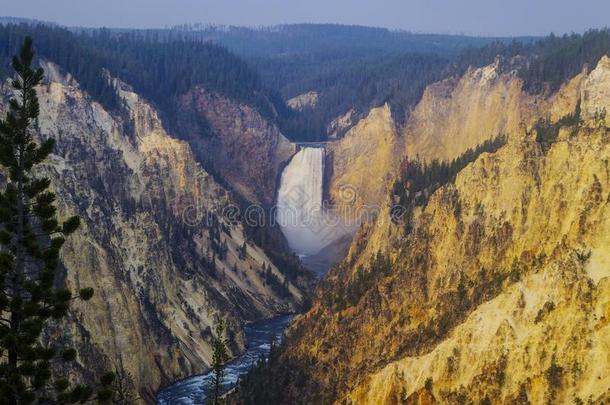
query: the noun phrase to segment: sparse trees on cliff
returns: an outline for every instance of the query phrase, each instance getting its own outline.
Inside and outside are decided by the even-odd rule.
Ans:
[[[426,206],[429,196],[446,183],[454,181],[459,172],[485,152],[493,153],[506,143],[506,138],[503,134],[492,139],[487,140],[473,149],[469,149],[457,158],[449,162],[434,160],[429,163],[406,159],[401,163],[400,172],[400,177],[394,184],[392,191],[394,202],[391,213],[392,220],[396,222],[402,222],[406,234],[410,233],[412,229],[413,210],[417,206]]]
[[[212,366],[213,372],[211,382],[211,394],[208,403],[214,405],[221,405],[225,403],[222,397],[222,387],[224,380],[224,374],[226,363],[228,359],[227,340],[225,336],[225,323],[222,318],[218,318],[216,322],[215,332],[215,336],[213,344],[213,351]]]
[[[104,402],[111,398],[114,375],[110,373],[103,376],[98,388],[82,385],[74,386],[52,366],[54,361],[74,361],[77,352],[59,342],[50,342],[40,339],[45,326],[57,322],[66,316],[71,301],[75,299],[89,300],[94,292],[89,288],[81,289],[75,297],[69,289],[58,287],[57,272],[60,251],[66,236],[74,232],[79,224],[79,217],[72,217],[60,224],[56,218],[55,194],[49,190],[50,179],[35,175],[34,170],[54,149],[54,139],[48,139],[39,145],[33,138],[32,127],[39,114],[39,105],[35,88],[43,78],[43,69],[32,70],[33,51],[32,40],[26,37],[19,55],[13,58],[12,66],[16,73],[12,84],[15,96],[11,101],[5,119],[0,121],[0,164],[4,169],[6,187],[0,194],[0,314],[0,404],[26,404],[75,403],[95,399]]]
[[[132,375],[122,367],[115,367],[115,380],[113,384],[114,394],[111,403],[115,405],[131,405],[142,399],[135,394],[136,390]]]

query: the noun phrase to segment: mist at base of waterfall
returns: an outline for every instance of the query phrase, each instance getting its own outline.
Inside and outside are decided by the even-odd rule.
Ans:
[[[305,265],[318,273],[324,273],[344,252],[346,243],[340,243],[354,231],[345,225],[341,219],[323,206],[324,168],[325,150],[320,147],[303,147],[291,160],[282,173],[277,201],[276,219],[291,248],[302,258]]]

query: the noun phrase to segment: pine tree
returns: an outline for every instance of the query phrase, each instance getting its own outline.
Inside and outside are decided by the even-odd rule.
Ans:
[[[239,259],[241,260],[245,260],[247,256],[247,245],[245,241],[244,242],[238,250],[239,250]]]
[[[94,388],[83,385],[71,386],[67,379],[55,372],[51,364],[55,361],[74,361],[77,351],[68,347],[58,347],[41,342],[41,334],[45,327],[65,317],[71,301],[75,298],[87,300],[94,294],[91,288],[82,289],[76,297],[66,288],[58,288],[56,283],[60,249],[65,241],[64,237],[75,231],[79,224],[79,217],[72,217],[61,224],[56,220],[55,194],[49,190],[50,180],[45,177],[37,177],[32,170],[53,151],[54,139],[48,139],[39,145],[33,138],[32,127],[39,114],[39,105],[35,88],[43,78],[43,69],[33,70],[31,66],[33,58],[32,40],[26,37],[19,55],[13,58],[12,66],[16,74],[12,84],[15,96],[10,102],[6,118],[0,121],[0,165],[4,168],[6,187],[0,194],[0,314],[0,404],[59,403],[74,403],[96,398],[102,402],[112,397],[113,373],[104,374],[96,395]]]
[[[135,385],[131,374],[123,368],[115,367],[115,380],[113,384],[114,390],[114,394],[111,403],[117,405],[130,405],[135,403],[141,399],[141,398],[134,394],[135,390]]]
[[[213,344],[213,353],[212,366],[213,372],[211,382],[211,397],[208,403],[214,405],[221,405],[226,402],[221,398],[222,394],[222,388],[224,377],[225,366],[228,359],[227,340],[225,337],[225,324],[223,318],[218,318],[216,322],[215,332],[215,336]]]

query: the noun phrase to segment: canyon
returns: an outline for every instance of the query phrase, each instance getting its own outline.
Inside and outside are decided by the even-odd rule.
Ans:
[[[52,40],[59,30],[37,28],[47,35],[38,63],[44,70],[45,82],[37,89],[41,114],[33,128],[38,140],[54,137],[58,147],[37,170],[51,179],[60,220],[78,214],[83,224],[62,248],[59,285],[95,288],[93,300],[73,303],[67,318],[44,329],[44,341],[60,340],[79,349],[73,378],[92,381],[107,369],[128,377],[143,403],[201,403],[208,394],[219,337],[214,329],[220,318],[226,322],[226,402],[233,404],[322,404],[607,403],[610,399],[610,116],[610,55],[596,55],[610,40],[609,31],[547,39],[542,46],[501,43],[455,55],[387,54],[346,48],[344,68],[330,55],[318,71],[314,54],[285,55],[283,47],[270,57],[246,55],[249,63],[271,69],[260,74],[222,46],[200,41],[208,34],[233,36],[234,30],[192,32],[179,30],[62,32],[57,48]],[[6,80],[0,84],[0,113],[4,114],[13,91]],[[0,23],[0,36],[10,42],[15,34]],[[272,38],[272,31],[261,30],[260,38]],[[379,64],[361,55],[379,55]],[[320,27],[297,27],[315,34]],[[311,60],[307,66],[298,66],[304,55]],[[277,73],[277,88],[267,80]]]
[[[308,274],[283,274],[261,248],[249,241],[241,224],[230,219],[222,212],[233,205],[231,194],[217,183],[198,163],[189,145],[167,133],[155,109],[119,80],[111,79],[117,92],[124,101],[124,109],[118,113],[107,111],[80,88],[77,81],[51,62],[44,62],[47,80],[38,92],[41,108],[37,131],[41,137],[54,137],[59,145],[44,169],[58,195],[58,209],[61,218],[76,214],[83,220],[80,229],[65,245],[62,258],[65,283],[72,288],[93,287],[96,292],[91,302],[74,304],[68,321],[48,334],[62,334],[79,349],[79,362],[85,375],[104,369],[115,369],[130,374],[143,398],[152,401],[155,390],[178,378],[204,371],[211,361],[212,330],[216,315],[225,318],[230,332],[230,353],[241,353],[245,347],[244,322],[298,311],[307,296]],[[286,291],[280,291],[266,281],[262,265],[278,280],[285,280]],[[5,85],[2,89],[4,107],[11,93]]]
[[[495,63],[428,86],[404,128],[397,128],[384,108],[374,110],[332,147],[334,167],[330,196],[339,192],[339,185],[352,184],[361,204],[375,202],[381,206],[378,216],[358,229],[346,258],[321,281],[311,309],[290,325],[281,355],[236,396],[237,403],[255,403],[269,398],[252,386],[276,381],[274,403],[394,404],[403,403],[604,403],[610,396],[608,357],[609,326],[608,253],[610,226],[609,136],[607,119],[610,58],[604,57],[592,68],[565,82],[556,93],[538,95],[524,92],[520,78],[513,72],[503,72]],[[416,207],[409,233],[390,214],[393,203],[390,189],[400,158],[450,160],[501,134],[507,137],[504,145],[494,152],[480,154],[449,183],[432,192],[424,206]],[[552,141],[541,137],[542,122],[556,129]],[[373,169],[375,182],[365,181]]]

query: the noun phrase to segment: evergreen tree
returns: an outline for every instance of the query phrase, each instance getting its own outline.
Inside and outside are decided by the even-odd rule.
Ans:
[[[112,400],[112,404],[119,405],[130,405],[141,399],[141,398],[134,394],[135,390],[135,385],[131,374],[123,368],[115,367],[115,380],[113,385],[114,389],[114,394]]]
[[[245,241],[244,242],[238,249],[239,257],[240,260],[245,260],[247,257],[247,245]]]
[[[31,66],[33,58],[32,40],[28,37],[24,41],[19,55],[13,58],[12,66],[16,74],[12,84],[15,96],[10,102],[6,118],[0,121],[0,164],[5,170],[6,189],[0,193],[0,314],[0,404],[59,403],[72,403],[83,402],[96,397],[101,402],[109,400],[112,395],[111,385],[115,376],[111,373],[104,375],[96,395],[94,388],[83,385],[71,386],[67,379],[56,373],[51,365],[54,360],[73,361],[77,351],[67,347],[58,347],[41,342],[41,333],[49,323],[56,322],[65,317],[71,301],[75,298],[87,300],[94,294],[91,288],[82,289],[76,297],[67,289],[56,287],[57,270],[60,250],[67,236],[76,230],[79,224],[79,217],[72,217],[61,224],[56,220],[55,194],[49,190],[50,180],[45,177],[37,177],[32,170],[53,151],[54,139],[48,139],[39,145],[33,138],[32,127],[39,114],[39,105],[35,89],[43,77],[43,69],[33,70]]]
[[[228,359],[227,340],[225,337],[225,324],[223,318],[218,318],[216,322],[215,335],[213,346],[213,353],[212,366],[213,372],[211,382],[211,397],[208,403],[214,405],[221,405],[226,402],[221,398],[222,394],[222,388],[224,377],[225,366]]]

